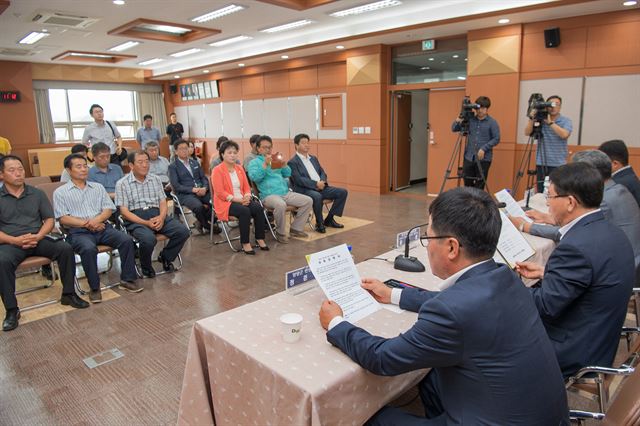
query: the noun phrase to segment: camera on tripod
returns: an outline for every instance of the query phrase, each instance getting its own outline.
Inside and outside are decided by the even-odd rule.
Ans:
[[[473,110],[478,110],[482,106],[476,103],[472,103],[469,96],[465,96],[462,102],[459,117],[461,120],[461,125],[465,127],[469,124],[469,120],[475,116]]]
[[[532,93],[528,101],[527,116],[531,117],[534,121],[536,127],[546,120],[549,113],[549,108],[556,107],[558,103],[554,102],[547,102],[541,93]]]

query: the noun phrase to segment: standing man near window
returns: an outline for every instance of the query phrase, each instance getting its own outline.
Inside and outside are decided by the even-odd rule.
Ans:
[[[174,145],[176,141],[182,138],[184,132],[184,128],[182,124],[177,121],[177,115],[173,112],[169,116],[170,120],[170,124],[167,126],[166,133],[170,138],[169,149],[170,147],[170,159],[172,162],[175,154],[174,150],[175,146]]]
[[[161,138],[161,134],[158,128],[152,127],[152,123],[153,119],[151,115],[147,114],[143,117],[144,126],[137,130],[136,139],[141,146],[141,149],[144,150],[147,143],[153,141],[159,143]]]
[[[485,185],[492,159],[492,150],[500,141],[500,131],[498,123],[495,119],[488,115],[488,110],[491,106],[491,102],[489,98],[485,96],[479,96],[475,102],[480,107],[475,109],[474,108],[475,116],[469,120],[468,129],[468,137],[464,155],[463,168],[464,184],[468,187],[475,187],[483,190]],[[452,125],[452,132],[458,132],[462,130],[462,118],[458,117]],[[476,160],[479,160],[480,166]],[[482,172],[480,174],[479,166]]]
[[[567,117],[560,115],[562,103],[561,97],[557,95],[553,95],[547,98],[546,102],[551,102],[555,105],[547,109],[547,117],[541,124],[542,143],[538,143],[536,155],[536,169],[537,191],[541,194],[544,190],[544,179],[556,168],[567,163],[568,150],[567,141],[571,134],[572,130],[572,121]],[[524,132],[526,136],[530,136],[533,132],[534,120],[537,111],[532,109]]]
[[[127,155],[126,151],[122,146],[122,137],[115,124],[104,119],[104,112],[102,107],[96,103],[90,106],[90,114],[95,121],[86,127],[82,139],[82,143],[90,147],[99,142],[106,144],[110,150],[110,163],[118,164],[126,159]]]

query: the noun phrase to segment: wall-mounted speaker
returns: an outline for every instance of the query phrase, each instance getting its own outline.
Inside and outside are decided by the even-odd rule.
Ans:
[[[544,30],[545,48],[554,48],[560,46],[560,31],[558,27]]]
[[[178,86],[175,84],[170,84],[170,91],[172,94],[176,94],[178,91]]]

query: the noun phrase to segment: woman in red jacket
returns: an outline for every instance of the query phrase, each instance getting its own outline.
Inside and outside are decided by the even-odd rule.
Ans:
[[[254,220],[255,236],[256,242],[261,250],[270,250],[264,241],[265,235],[265,221],[262,208],[259,203],[252,199],[250,188],[244,169],[237,162],[239,147],[236,142],[229,140],[222,143],[219,149],[219,153],[222,163],[215,167],[212,172],[212,180],[214,199],[214,207],[217,217],[222,221],[228,221],[230,215],[238,218],[243,253],[250,255],[256,255],[250,243],[250,224],[252,216]]]

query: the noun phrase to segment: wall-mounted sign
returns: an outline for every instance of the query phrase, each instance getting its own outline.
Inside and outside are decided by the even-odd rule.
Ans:
[[[422,50],[425,51],[435,50],[436,46],[436,42],[434,39],[430,39],[428,40],[423,40],[422,43]]]
[[[0,91],[0,102],[7,103],[20,102],[20,92],[18,91]]]
[[[210,99],[219,97],[218,89],[217,80],[198,83],[194,83],[182,85],[180,87],[181,96],[183,101],[193,100]]]

